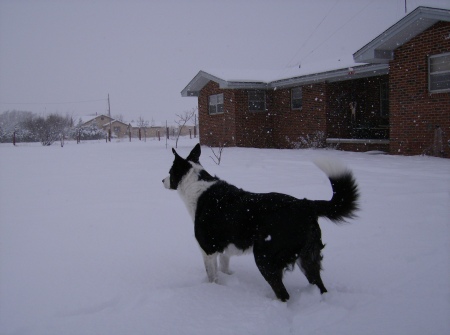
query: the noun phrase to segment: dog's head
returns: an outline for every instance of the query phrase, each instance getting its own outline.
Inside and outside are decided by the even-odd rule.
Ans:
[[[172,147],[172,151],[175,157],[174,161],[171,168],[170,167],[169,176],[163,179],[162,181],[165,187],[165,188],[175,190],[177,189],[182,179],[193,167],[192,163],[199,164],[199,160],[201,152],[200,144],[197,144],[192,150],[186,159],[185,159],[178,155],[176,151]]]

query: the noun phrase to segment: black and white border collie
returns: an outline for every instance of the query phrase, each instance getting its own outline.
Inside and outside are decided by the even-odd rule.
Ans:
[[[320,275],[322,258],[321,251],[324,247],[321,240],[321,232],[318,222],[318,217],[325,217],[337,223],[353,217],[358,207],[357,201],[359,196],[356,182],[351,171],[339,164],[328,161],[315,162],[317,166],[328,175],[333,191],[332,199],[328,201],[301,199],[278,193],[250,193],[234,186],[205,171],[199,161],[201,149],[198,143],[185,160],[172,148],[175,158],[168,177],[162,180],[167,189],[177,190],[184,202],[194,223],[195,236],[201,248],[209,282],[217,282],[218,258],[220,271],[229,274],[229,256],[253,251],[255,261],[258,268],[275,293],[278,299],[285,301],[289,300],[289,295],[282,281],[284,270],[293,268],[296,262],[311,284],[316,284],[322,294],[327,292]]]

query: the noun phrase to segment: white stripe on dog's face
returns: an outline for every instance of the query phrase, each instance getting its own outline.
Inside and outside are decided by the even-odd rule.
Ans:
[[[181,180],[192,168],[191,164],[189,162],[177,155],[175,155],[175,159],[169,172],[169,176],[163,179],[162,181],[165,188],[173,190],[176,190]]]
[[[163,180],[164,187],[167,189],[171,189],[170,186],[170,176],[169,176],[164,179]]]
[[[195,221],[195,215],[198,199],[202,193],[206,191],[212,185],[217,182],[217,179],[211,178],[204,180],[200,177],[204,171],[203,167],[197,162],[189,161],[182,158],[174,151],[175,159],[169,172],[169,176],[162,180],[163,184],[166,189],[177,190],[185,204],[193,221]]]

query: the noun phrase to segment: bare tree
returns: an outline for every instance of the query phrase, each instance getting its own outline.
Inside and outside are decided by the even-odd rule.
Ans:
[[[183,128],[184,128],[188,121],[189,121],[194,118],[195,112],[196,114],[197,108],[195,107],[190,110],[191,111],[186,111],[182,114],[176,114],[176,115],[178,119],[175,120],[175,123],[179,126],[178,133],[176,140],[176,149],[177,147],[178,141]]]
[[[69,116],[63,117],[57,114],[51,114],[45,117],[41,116],[33,117],[28,119],[24,123],[24,127],[31,133],[40,141],[43,146],[49,146],[62,137],[60,136],[66,136],[70,129],[73,123],[72,119]]]
[[[227,143],[222,143],[224,144],[220,144],[218,148],[218,152],[216,154],[215,150],[211,147],[210,148],[213,153],[215,157],[209,156],[217,165],[220,165],[221,161],[222,152],[226,144]]]

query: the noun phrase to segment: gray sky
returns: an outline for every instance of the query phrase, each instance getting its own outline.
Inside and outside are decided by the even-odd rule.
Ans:
[[[197,98],[182,98],[180,92],[200,70],[216,69],[251,70],[275,70],[281,73],[290,67],[352,54],[405,15],[404,0],[277,0],[229,0],[225,1],[181,0],[150,1],[128,0],[109,1],[93,0],[54,1],[47,0],[0,0],[0,113],[9,110],[26,110],[41,114],[56,112],[77,116],[107,112],[107,95],[110,94],[112,116],[121,114],[127,122],[142,116],[146,120],[173,122],[176,114],[191,109],[197,105]],[[408,13],[419,4],[450,9],[450,0],[408,0]]]

